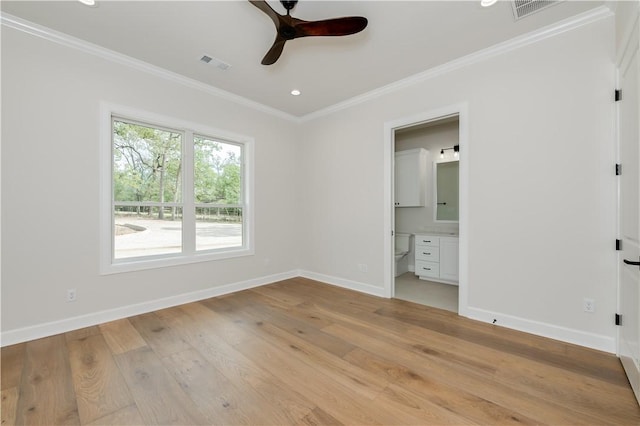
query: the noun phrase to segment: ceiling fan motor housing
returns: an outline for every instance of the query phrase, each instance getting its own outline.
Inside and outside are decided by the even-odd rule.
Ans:
[[[298,0],[293,0],[289,1],[281,0],[281,4],[284,6],[287,11],[289,11],[295,7],[298,2]]]

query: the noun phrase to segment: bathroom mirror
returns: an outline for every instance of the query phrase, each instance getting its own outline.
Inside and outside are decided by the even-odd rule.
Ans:
[[[435,221],[442,222],[458,222],[459,218],[459,161],[451,161],[449,162],[440,162],[434,163],[434,199],[435,209],[434,213]]]

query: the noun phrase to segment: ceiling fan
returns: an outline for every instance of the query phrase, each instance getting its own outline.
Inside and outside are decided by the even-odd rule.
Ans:
[[[298,2],[298,0],[288,1],[280,1],[287,11],[287,15],[282,15],[278,13],[264,0],[248,0],[255,6],[269,16],[275,24],[277,33],[276,38],[272,46],[261,61],[262,65],[270,65],[276,62],[280,56],[287,40],[291,40],[297,38],[311,36],[343,36],[357,33],[361,31],[366,27],[368,22],[366,18],[362,17],[345,17],[316,21],[307,21],[295,18],[290,16],[290,12]]]

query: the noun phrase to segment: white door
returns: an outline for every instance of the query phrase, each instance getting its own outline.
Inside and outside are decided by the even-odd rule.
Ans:
[[[640,145],[638,95],[640,73],[638,67],[638,51],[636,46],[631,52],[619,70],[619,82],[621,90],[621,100],[617,103],[618,109],[620,157],[621,168],[619,200],[620,206],[619,216],[620,236],[623,243],[619,265],[619,313],[621,317],[618,339],[618,353],[637,399],[640,403],[640,318],[639,314],[640,298],[640,198],[639,194],[640,180],[639,170],[640,154]]]

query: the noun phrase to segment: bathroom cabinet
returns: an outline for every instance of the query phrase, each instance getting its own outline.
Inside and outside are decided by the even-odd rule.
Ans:
[[[415,234],[415,274],[421,279],[456,285],[458,284],[459,245],[459,240],[457,236],[447,236],[423,234]]]
[[[428,151],[422,148],[403,151],[399,151],[395,153],[395,177],[394,181],[395,207],[420,207],[425,206],[426,198],[427,161]]]

